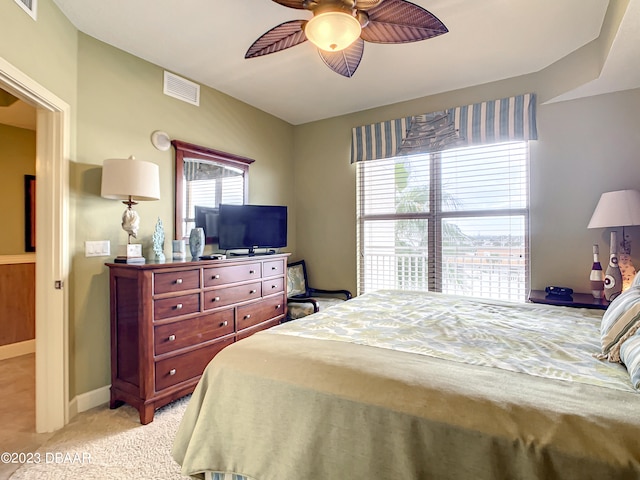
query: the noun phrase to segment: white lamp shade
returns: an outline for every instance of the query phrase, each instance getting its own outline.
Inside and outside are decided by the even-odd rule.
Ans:
[[[314,16],[306,25],[304,31],[307,38],[320,49],[330,52],[340,51],[351,45],[361,35],[361,26],[359,21],[354,17],[344,12],[326,12]]]
[[[616,227],[640,225],[640,192],[636,190],[618,190],[620,191],[607,192],[602,194],[589,223],[587,228],[595,228]]]
[[[101,196],[110,199],[128,200],[139,201],[160,200],[159,166],[150,162],[136,160],[132,157],[125,159],[108,159],[104,161],[103,165],[101,191]]]

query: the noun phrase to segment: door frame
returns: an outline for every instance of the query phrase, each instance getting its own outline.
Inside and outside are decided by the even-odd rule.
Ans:
[[[69,420],[69,336],[67,287],[69,267],[69,157],[71,138],[70,106],[64,101],[9,63],[0,56],[0,86],[6,90],[37,109],[36,152],[36,172],[37,184],[36,207],[36,293],[35,297],[36,355],[36,432],[52,432],[64,426]]]

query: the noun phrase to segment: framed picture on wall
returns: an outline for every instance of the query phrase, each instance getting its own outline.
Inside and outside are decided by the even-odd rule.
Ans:
[[[24,175],[25,199],[25,252],[35,252],[35,246],[36,232],[35,227],[36,187],[36,177],[33,175]]]

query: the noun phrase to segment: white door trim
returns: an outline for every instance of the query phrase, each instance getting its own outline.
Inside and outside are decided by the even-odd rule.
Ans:
[[[69,420],[68,304],[67,286],[69,269],[69,158],[71,133],[70,124],[70,106],[58,97],[0,57],[0,86],[14,95],[37,108],[36,165],[37,190],[36,201],[36,416],[36,432],[51,432],[64,426]],[[61,282],[63,289],[56,288],[56,282]]]

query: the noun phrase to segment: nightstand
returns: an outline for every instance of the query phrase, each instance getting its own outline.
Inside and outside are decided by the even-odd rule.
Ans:
[[[585,308],[606,310],[610,302],[603,298],[599,299],[594,298],[591,293],[574,293],[568,298],[547,295],[545,291],[541,290],[531,290],[529,296],[529,301],[535,303],[564,306],[578,308]]]

